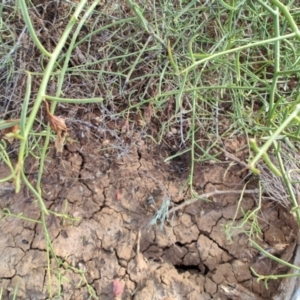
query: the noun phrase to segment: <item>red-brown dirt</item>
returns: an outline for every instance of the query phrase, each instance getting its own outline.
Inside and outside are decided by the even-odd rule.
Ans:
[[[112,141],[103,140],[104,144],[93,142],[85,144],[67,143],[62,158],[52,158],[48,154],[43,183],[43,195],[47,208],[54,212],[67,214],[80,219],[73,222],[51,214],[45,219],[57,258],[66,263],[57,269],[53,256],[47,263],[46,244],[43,229],[40,223],[9,216],[1,219],[0,248],[1,257],[0,268],[0,284],[4,289],[4,299],[10,299],[17,284],[18,299],[47,299],[50,283],[53,293],[60,291],[61,299],[88,299],[89,291],[78,270],[82,271],[90,287],[100,299],[114,299],[113,284],[114,280],[123,287],[122,299],[238,299],[227,290],[234,290],[253,299],[271,299],[278,289],[278,281],[269,281],[267,290],[262,282],[258,282],[251,272],[250,267],[260,274],[274,274],[287,272],[251,246],[245,232],[251,228],[249,224],[232,232],[231,241],[226,237],[225,226],[235,218],[234,225],[241,224],[245,212],[253,210],[259,204],[256,195],[246,194],[239,203],[240,193],[217,194],[211,198],[196,201],[189,205],[182,205],[190,196],[185,186],[186,174],[179,175],[174,164],[166,164],[155,153],[154,148],[149,148],[144,140],[137,134],[127,146],[127,153],[120,155]],[[257,235],[256,242],[267,250],[283,244],[286,251],[275,254],[290,261],[286,253],[293,253],[298,227],[289,212],[275,203],[263,200],[258,222],[263,232]],[[243,176],[237,172],[243,168],[237,165],[231,166],[231,160],[223,163],[195,165],[194,189],[200,194],[216,191],[233,191],[243,188]],[[5,183],[0,186],[2,195],[0,205],[1,209],[9,209],[10,213],[39,221],[40,211],[36,201],[25,187],[20,193],[15,195],[13,184]],[[30,180],[35,183],[38,162],[31,158],[26,167]],[[157,213],[164,202],[170,208],[165,223],[159,219]],[[51,284],[48,277],[47,267],[48,262],[51,267]],[[9,171],[1,165],[1,178]],[[149,225],[156,215],[157,225]],[[181,204],[181,209],[175,210]]]

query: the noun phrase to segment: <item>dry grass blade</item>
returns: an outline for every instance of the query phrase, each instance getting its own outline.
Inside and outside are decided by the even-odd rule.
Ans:
[[[283,206],[289,209],[291,206],[290,196],[287,190],[284,180],[280,177],[273,174],[265,164],[261,164],[260,169],[262,170],[260,176],[265,193],[274,201],[278,202]],[[299,154],[286,143],[282,143],[282,149],[281,154],[284,164],[287,175],[291,183],[292,188],[295,195],[299,195],[300,191],[299,170],[300,165],[299,164],[300,158]],[[274,156],[270,156],[272,161],[275,165],[278,165]]]
[[[239,299],[252,300],[262,300],[262,298],[258,296],[246,289],[241,285],[236,283],[228,283],[227,285],[223,284],[220,287],[220,292],[231,299],[235,300]]]

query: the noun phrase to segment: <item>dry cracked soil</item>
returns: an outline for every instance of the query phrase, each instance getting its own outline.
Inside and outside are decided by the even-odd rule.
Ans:
[[[242,167],[226,160],[222,163],[209,163],[196,165],[194,180],[194,190],[199,194],[223,190],[228,193],[219,194],[185,205],[190,197],[185,184],[188,174],[181,161],[164,164],[161,151],[148,144],[144,138],[136,134],[121,152],[117,141],[103,139],[101,143],[93,141],[67,142],[61,157],[52,157],[52,150],[48,155],[42,184],[45,206],[54,213],[46,215],[46,223],[56,257],[51,253],[48,260],[46,243],[43,227],[40,221],[41,214],[37,201],[25,186],[20,193],[15,194],[13,183],[1,183],[1,197],[0,206],[2,210],[15,216],[2,216],[0,223],[0,285],[3,289],[3,299],[12,299],[17,285],[17,299],[49,299],[49,291],[56,295],[56,299],[89,299],[93,292],[98,299],[133,299],[137,300],[164,299],[271,299],[278,291],[279,281],[268,281],[268,289],[251,273],[250,266],[259,274],[278,274],[288,271],[262,255],[249,242],[247,232],[251,227],[246,224],[242,230],[238,225],[244,220],[244,213],[256,209],[259,200],[253,194],[245,194],[241,202],[239,193],[229,192],[242,188],[246,172],[240,172]],[[283,248],[274,255],[290,261],[296,244],[297,226],[290,213],[276,203],[264,200],[258,220],[262,230],[255,241],[265,249]],[[38,159],[27,159],[25,169],[28,177],[34,185],[37,177]],[[228,151],[233,152],[239,142],[235,139],[226,143]],[[225,233],[228,223],[237,229],[232,231],[230,240]],[[1,179],[10,171],[1,165]],[[76,220],[62,218],[60,214],[68,214]],[[56,259],[62,263],[58,268]]]
[[[41,185],[44,204],[48,211],[43,224],[40,206],[34,194],[25,186],[16,195],[14,182],[0,182],[0,289],[2,300],[13,299],[16,292],[16,299],[40,300],[49,299],[73,300],[90,299],[93,294],[95,299],[174,300],[241,299],[245,300],[272,299],[279,293],[279,280],[269,280],[267,288],[262,280],[258,282],[250,268],[261,275],[285,274],[287,269],[266,257],[249,243],[249,234],[265,250],[287,261],[291,261],[297,244],[298,227],[291,213],[272,199],[259,198],[257,193],[240,193],[242,189],[257,191],[259,181],[249,174],[238,161],[244,162],[249,154],[245,152],[245,137],[232,137],[222,142],[222,146],[230,155],[221,154],[216,162],[196,163],[193,175],[193,195],[187,185],[190,180],[190,158],[187,152],[166,163],[165,159],[183,150],[178,146],[181,142],[179,125],[164,136],[160,146],[146,139],[147,135],[156,139],[164,123],[174,117],[175,97],[171,96],[165,107],[157,112],[157,117],[150,123],[151,100],[148,107],[140,106],[140,99],[154,99],[159,91],[156,83],[161,81],[161,59],[165,60],[165,51],[155,50],[157,43],[149,40],[149,33],[128,22],[111,26],[115,21],[133,17],[132,11],[124,0],[116,10],[115,2],[101,1],[97,11],[85,25],[77,39],[83,41],[75,50],[69,64],[70,70],[64,82],[62,94],[67,98],[79,99],[94,96],[108,98],[103,105],[85,107],[74,104],[58,103],[55,113],[69,119],[69,137],[60,156],[56,158],[53,142],[47,154]],[[21,33],[25,25],[13,6],[6,5],[4,18],[10,21],[20,44],[15,61],[17,67],[13,84],[7,84],[7,78],[3,79],[0,94],[14,100],[9,106],[1,104],[2,111],[9,112],[3,119],[21,118],[19,114],[27,87],[24,71],[34,73],[31,92],[33,102],[40,85],[40,78],[35,74],[42,74],[47,62],[25,31]],[[33,1],[30,15],[39,39],[49,52],[53,51],[69,21],[69,16],[75,6],[72,1],[39,1]],[[39,165],[38,155],[26,158],[24,169],[31,186],[37,186]],[[120,119],[111,117],[128,108],[129,98],[132,106],[144,110],[145,125],[139,117],[139,111],[130,109],[130,125],[105,126]],[[126,52],[141,53],[140,45],[149,45],[153,52],[146,52],[125,88],[124,76],[138,60],[136,56],[128,56]],[[56,94],[59,79],[54,76],[49,82],[48,95]],[[206,148],[205,125],[197,137],[202,148]],[[10,169],[0,162],[0,180],[10,175]],[[135,123],[139,126],[149,126],[148,130],[125,131]],[[225,132],[229,126],[230,120],[220,120],[219,130]],[[166,78],[161,93],[169,93],[172,86]],[[84,42],[84,38],[99,27],[104,29]],[[248,215],[261,205],[257,219]],[[195,195],[207,195],[191,203]],[[186,122],[183,129],[190,132],[190,125]],[[124,92],[120,95],[120,83],[124,84]],[[48,248],[44,225],[48,231]],[[117,58],[126,54],[126,60]],[[105,59],[110,54],[114,59]],[[157,68],[158,76],[152,70]],[[190,110],[189,103],[184,109]],[[4,38],[6,44],[12,43]]]

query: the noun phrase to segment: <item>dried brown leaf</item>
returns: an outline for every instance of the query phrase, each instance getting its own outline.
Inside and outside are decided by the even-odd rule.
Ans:
[[[149,103],[148,107],[145,108],[144,113],[144,120],[146,124],[150,124],[153,113],[153,110],[151,104]]]
[[[55,141],[55,146],[57,153],[61,153],[63,152],[63,148],[67,134],[66,133],[68,132],[64,131],[62,131],[58,133],[57,134]]]
[[[58,134],[58,133],[63,131],[67,131],[67,128],[64,119],[60,118],[53,115],[48,115],[48,119],[51,129],[54,131]]]
[[[126,120],[121,129],[121,132],[124,133],[128,132],[130,130],[129,125],[129,124],[128,120]]]
[[[15,125],[8,128],[6,128],[2,130],[3,136],[3,138],[9,142],[11,145],[15,137],[15,135],[19,133],[20,132],[20,128],[18,124]]]
[[[270,248],[266,249],[270,254],[275,255],[281,254],[286,248],[286,247],[290,245],[289,244],[283,243],[279,243]]]
[[[55,146],[56,150],[58,153],[62,153],[63,151],[63,147],[67,134],[67,127],[65,123],[65,120],[50,113],[49,105],[47,101],[45,100],[44,100],[46,107],[46,112],[48,121],[51,129],[56,132],[57,136],[55,142]]]
[[[145,122],[142,118],[139,112],[137,112],[135,119],[137,126],[142,127],[143,127],[147,124]]]
[[[48,101],[44,100],[46,105],[46,112],[49,124],[50,124],[50,128],[58,134],[62,132],[63,131],[67,132],[67,127],[65,123],[65,120],[50,113]]]
[[[129,132],[130,128],[129,123],[129,111],[128,111],[125,123],[124,124],[121,129],[121,132],[124,133]]]

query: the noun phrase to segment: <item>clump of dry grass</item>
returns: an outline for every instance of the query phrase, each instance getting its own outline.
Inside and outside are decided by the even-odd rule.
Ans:
[[[282,161],[284,165],[285,171],[285,175],[290,184],[291,191],[288,190],[287,185],[283,177],[277,176],[269,169],[267,165],[261,163],[260,168],[261,172],[260,177],[264,192],[270,200],[278,202],[281,205],[289,209],[292,207],[291,196],[291,192],[298,198],[300,195],[300,156],[295,148],[289,143],[281,143],[281,150],[280,152]],[[279,168],[278,160],[274,155],[270,156],[272,162]]]

